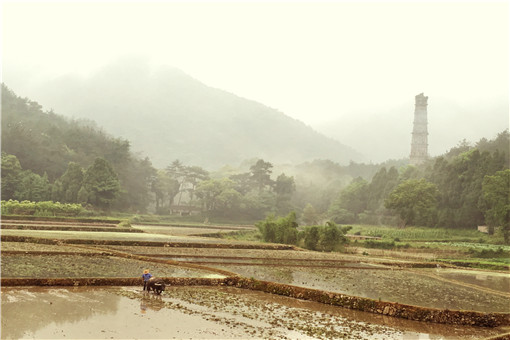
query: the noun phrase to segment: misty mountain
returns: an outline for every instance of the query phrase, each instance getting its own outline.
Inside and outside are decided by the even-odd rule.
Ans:
[[[186,164],[192,164],[208,168],[215,168],[228,164],[236,165],[247,159],[258,158],[277,163],[299,163],[316,159],[329,159],[342,164],[362,160],[362,156],[355,150],[317,132],[303,123],[267,106],[206,85],[177,69],[166,67],[155,69],[142,60],[128,59],[105,67],[87,77],[67,76],[54,79],[32,88],[29,95],[44,106],[64,115],[94,120],[108,132],[131,141],[133,151],[149,156],[155,166],[163,168],[177,158]]]

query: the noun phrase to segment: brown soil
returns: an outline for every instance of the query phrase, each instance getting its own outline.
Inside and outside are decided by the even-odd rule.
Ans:
[[[2,318],[1,338],[70,339],[119,339],[134,338],[167,339],[171,338],[216,339],[400,339],[435,338],[480,339],[505,333],[505,329],[490,329],[465,326],[459,327],[411,321],[336,307],[314,302],[228,287],[170,287],[160,296],[145,294],[137,287],[117,287],[93,288],[89,287],[57,288],[34,287],[20,288],[2,287]]]

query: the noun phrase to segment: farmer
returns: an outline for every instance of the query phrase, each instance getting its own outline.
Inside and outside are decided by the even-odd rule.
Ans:
[[[143,281],[144,287],[143,285],[143,290],[145,291],[147,287],[147,291],[148,289],[147,285],[149,280],[152,276],[151,274],[150,274],[148,269],[147,269],[143,271],[143,276],[142,274]]]

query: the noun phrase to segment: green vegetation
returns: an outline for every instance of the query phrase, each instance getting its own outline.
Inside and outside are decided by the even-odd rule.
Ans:
[[[492,240],[491,237],[476,230],[470,229],[433,228],[423,227],[412,227],[402,228],[387,226],[359,225],[353,225],[351,232],[353,234],[376,237],[380,237],[384,240],[395,240],[397,239],[401,241],[420,241],[424,242],[429,241],[449,241],[453,242],[457,241],[480,242],[488,242]]]
[[[393,241],[368,240],[364,240],[362,243],[363,247],[369,248],[386,249],[395,249],[408,248],[410,247],[409,243],[401,243]]]
[[[325,226],[309,226],[305,227],[304,231],[299,233],[299,244],[307,249],[328,252],[341,250],[343,245],[347,243],[348,241],[344,234],[351,228],[341,228],[332,222],[327,222]]]
[[[493,233],[495,227],[500,227],[505,243],[509,243],[510,239],[510,168],[503,171],[499,171],[493,176],[486,176],[482,184],[482,204],[486,220],[490,228],[490,233]]]
[[[298,240],[298,225],[296,221],[296,217],[295,213],[291,213],[285,217],[276,218],[275,216],[271,216],[267,217],[264,221],[258,222],[256,225],[262,235],[262,240],[266,242],[280,243],[287,244],[291,244],[296,245]]]
[[[299,232],[295,213],[293,212],[285,217],[268,216],[264,221],[259,221],[256,225],[261,234],[261,239],[266,242],[280,243],[294,245],[299,245],[307,249],[329,252],[340,249],[347,241],[345,234],[350,228],[341,228],[332,222],[327,222],[325,226],[306,226],[303,231]]]
[[[402,226],[409,225],[467,230],[474,230],[477,226],[488,224],[492,230],[500,229],[505,242],[509,242],[510,207],[509,202],[510,192],[508,163],[510,163],[509,153],[510,135],[507,129],[492,140],[482,139],[473,147],[464,142],[442,156],[434,158],[417,167],[411,166],[402,168],[398,171],[394,168],[381,168],[370,181],[362,178],[356,178],[344,189],[340,191],[337,197],[330,205],[327,216],[337,223],[357,223],[377,225],[395,225],[399,222],[394,217],[399,216]]]
[[[481,236],[487,243],[510,242],[510,186],[509,153],[510,135],[507,129],[491,140],[483,139],[473,146],[463,142],[443,155],[432,159],[419,166],[406,166],[406,161],[389,161],[384,164],[351,164],[342,166],[330,160],[318,160],[297,165],[275,165],[263,159],[247,159],[237,168],[226,166],[214,172],[176,160],[163,169],[155,169],[148,158],[140,159],[131,152],[129,141],[108,136],[91,122],[67,120],[50,111],[43,111],[39,104],[26,98],[20,98],[2,84],[2,199],[8,200],[78,204],[95,215],[136,215],[152,213],[195,223],[206,221],[217,223],[253,223],[272,214],[282,216],[296,211],[296,224],[317,225],[329,220],[339,224],[399,225],[403,227],[422,226],[437,230],[441,228],[460,230],[460,234],[445,234],[435,240],[473,240],[468,230],[474,231],[478,225],[489,225],[491,237]],[[296,242],[297,237],[290,228],[284,236],[286,242]],[[307,230],[308,244],[316,243],[316,230]],[[37,210],[39,215],[53,215],[51,211]],[[271,145],[270,139],[258,137]]]
[[[404,227],[409,224],[415,224],[420,221],[425,224],[431,217],[433,207],[436,205],[437,197],[439,193],[437,187],[422,178],[418,180],[412,179],[404,181],[397,186],[388,196],[384,204],[386,208],[395,210],[401,219],[403,228]]]
[[[211,234],[207,235],[210,236],[218,238],[234,240],[241,241],[245,241],[260,242],[261,240],[261,235],[259,231],[260,230],[242,230],[240,231],[227,232],[221,233]]]
[[[88,168],[83,177],[83,184],[76,196],[83,200],[84,203],[90,203],[97,207],[103,208],[108,210],[119,194],[120,188],[119,180],[118,179],[110,164],[105,160],[97,157],[93,164]]]
[[[443,228],[411,227],[405,228],[362,225],[352,225],[351,234],[375,237],[381,237],[381,240],[358,240],[351,242],[351,246],[392,250],[404,250],[409,252],[428,253],[433,253],[443,258],[434,261],[447,262],[459,266],[466,266],[476,268],[503,270],[510,270],[510,245],[504,245],[503,237],[500,232],[492,236],[473,230]]]
[[[2,215],[30,215],[42,217],[51,216],[78,216],[86,210],[79,204],[62,204],[58,202],[46,201],[37,202],[25,201],[19,202],[15,200],[10,200],[6,201],[1,201],[1,211]]]
[[[2,155],[2,199],[9,200],[51,201],[66,203],[80,203],[87,202],[93,208],[104,209],[105,205],[116,210],[145,212],[149,203],[151,183],[155,170],[148,159],[139,159],[131,153],[128,141],[108,136],[92,122],[68,120],[50,111],[44,111],[38,103],[16,95],[2,83],[2,129],[1,133]],[[103,160],[106,165],[102,169],[106,171],[107,167],[111,169],[110,175],[116,177],[119,183],[118,195],[114,195],[115,199],[106,203],[103,198],[89,195],[98,193],[80,192],[88,170],[91,166],[96,170],[98,159]],[[89,183],[102,192],[101,186],[109,186],[106,176],[103,183]],[[101,176],[105,174],[95,174]]]
[[[437,259],[434,261],[442,262],[458,266],[483,269],[510,271],[510,258],[479,258],[481,259],[473,258],[469,259]]]
[[[265,217],[269,213],[287,214],[292,208],[291,200],[295,189],[294,177],[281,174],[271,179],[273,164],[260,159],[253,160],[248,172],[238,171],[222,173],[212,178],[207,170],[197,166],[185,165],[177,159],[164,169],[155,169],[148,158],[139,159],[132,154],[128,141],[111,137],[105,134],[91,122],[70,121],[50,111],[45,113],[38,103],[19,97],[2,84],[2,199],[24,201],[50,201],[83,205],[99,214],[112,211],[146,213],[149,208],[155,213],[164,215],[175,214],[190,215],[200,211],[200,219],[209,218],[226,221],[250,220],[255,221]]]

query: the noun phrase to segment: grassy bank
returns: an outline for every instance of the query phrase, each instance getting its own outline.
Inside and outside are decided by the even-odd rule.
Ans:
[[[349,233],[375,237],[381,237],[382,239],[402,241],[431,241],[465,242],[488,243],[497,243],[502,242],[502,237],[500,240],[499,236],[491,236],[473,229],[455,229],[439,228],[411,227],[401,228],[389,226],[354,225],[353,225]]]

